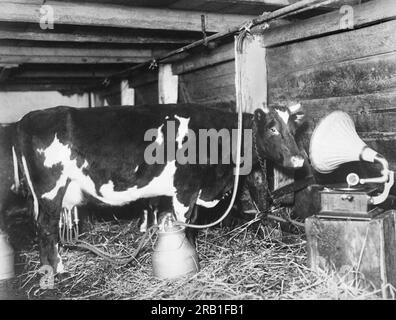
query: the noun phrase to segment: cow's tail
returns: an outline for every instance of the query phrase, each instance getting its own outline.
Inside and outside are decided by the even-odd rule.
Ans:
[[[15,192],[19,192],[20,188],[20,180],[18,164],[17,156],[15,151],[15,147],[13,145],[12,148],[12,152],[13,166],[14,180],[14,184],[12,188]]]
[[[34,216],[36,220],[37,220],[39,212],[39,208],[38,199],[34,190],[30,175],[26,161],[25,157],[26,156],[22,155],[22,164],[27,183],[31,192],[33,198],[34,212]]]

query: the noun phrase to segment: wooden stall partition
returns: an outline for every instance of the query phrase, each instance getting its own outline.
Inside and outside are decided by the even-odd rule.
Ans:
[[[131,105],[131,106],[135,105],[135,89],[131,87],[129,81],[127,80],[123,80],[120,82],[121,100],[121,105]]]
[[[99,90],[101,91],[96,91],[92,93],[90,99],[91,103],[90,107],[100,107],[116,105],[120,105],[121,103],[121,97],[120,82],[115,82],[117,83],[113,83],[109,84],[106,88]]]
[[[158,98],[159,94],[158,87],[158,69],[143,69],[134,73],[130,78],[130,87],[134,88],[135,98],[135,105],[146,104],[154,104],[158,103]]]
[[[265,36],[258,34],[247,34],[242,41],[239,37],[236,37],[235,45],[236,51],[236,94],[241,95],[242,111],[252,113],[258,108],[262,108],[268,104],[267,95],[268,88],[267,55],[267,51],[265,43]],[[278,167],[274,167],[273,171],[269,174],[273,177],[273,185],[269,187],[274,191],[294,182],[294,176]]]
[[[178,97],[178,75],[174,75],[172,69],[172,64],[160,64],[158,72],[158,98],[160,104],[173,103],[177,103]]]

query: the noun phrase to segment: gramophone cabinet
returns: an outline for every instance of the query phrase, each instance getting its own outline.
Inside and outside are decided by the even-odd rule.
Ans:
[[[307,218],[305,224],[307,239],[308,260],[311,268],[317,271],[319,268],[326,271],[334,270],[340,271],[348,267],[352,267],[363,274],[366,280],[370,281],[377,289],[381,289],[387,282],[396,287],[396,233],[395,229],[396,221],[396,210],[391,210],[382,213],[370,220],[362,220],[319,218],[315,216]],[[386,295],[387,291],[382,293]]]

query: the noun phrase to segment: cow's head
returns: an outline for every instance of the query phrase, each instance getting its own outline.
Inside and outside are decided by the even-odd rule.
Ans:
[[[284,167],[296,169],[302,167],[304,162],[304,159],[295,141],[294,136],[298,128],[303,122],[304,114],[301,109],[301,105],[297,104],[290,107],[264,107],[256,110],[254,114],[257,129],[256,138],[257,150],[263,158],[267,158]]]

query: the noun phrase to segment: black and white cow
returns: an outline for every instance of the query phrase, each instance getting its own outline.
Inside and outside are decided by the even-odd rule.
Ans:
[[[71,209],[84,203],[91,202],[102,205],[120,206],[138,199],[160,196],[171,197],[174,212],[178,220],[185,221],[191,218],[191,213],[195,204],[207,207],[214,207],[225,194],[233,188],[235,162],[225,163],[181,163],[171,156],[163,163],[148,164],[145,154],[149,146],[180,151],[187,144],[198,147],[199,142],[191,143],[190,136],[202,129],[229,130],[237,128],[237,114],[214,109],[209,106],[189,104],[174,105],[150,105],[135,107],[117,107],[86,109],[78,109],[61,106],[49,109],[30,112],[17,123],[17,131],[14,147],[15,153],[34,201],[34,213],[37,220],[41,263],[54,266],[57,273],[64,270],[58,251],[58,224],[62,208]],[[252,131],[253,145],[243,138],[244,159],[251,156],[253,166],[258,163],[258,154],[285,167],[294,169],[302,166],[304,162],[293,136],[302,117],[286,108],[259,108],[252,114],[243,114],[243,128]],[[235,148],[220,139],[218,150],[220,160],[226,152],[235,153]],[[150,141],[146,141],[145,134],[150,129],[157,133]],[[167,132],[173,121],[175,125],[175,136]],[[204,145],[208,152],[209,145]]]

